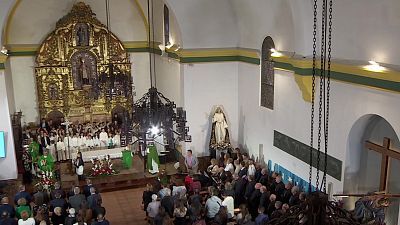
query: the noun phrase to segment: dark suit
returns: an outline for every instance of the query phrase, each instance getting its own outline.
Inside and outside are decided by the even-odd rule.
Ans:
[[[76,212],[79,211],[81,204],[84,200],[86,200],[85,196],[82,194],[79,194],[69,197],[69,204],[70,204],[72,208],[74,208]]]
[[[258,209],[260,201],[261,193],[258,189],[253,192],[252,193],[248,201],[249,209],[249,211],[253,219],[253,220],[257,217],[258,213]]]
[[[259,180],[259,184],[260,183],[264,186],[268,188],[269,186],[269,175],[267,174],[263,175],[262,174]]]
[[[16,219],[12,218],[1,218],[0,220],[0,224],[3,225],[17,225],[18,223]]]
[[[291,190],[292,189],[285,189],[283,192],[283,193],[281,197],[281,201],[284,203],[289,203],[289,201],[292,195]]]
[[[30,194],[28,192],[24,191],[20,192],[19,192],[15,195],[14,200],[15,205],[17,205],[17,201],[22,198],[25,198],[27,202],[28,206],[29,204],[30,203],[32,199]]]
[[[235,194],[234,199],[235,207],[237,207],[241,204],[245,202],[244,195],[246,187],[247,181],[247,180],[243,178],[239,178],[235,183],[234,186],[234,190]]]
[[[241,169],[238,174],[239,177],[243,177],[243,176],[247,175],[247,167],[246,169],[245,167]]]
[[[68,206],[67,205],[67,201],[66,203],[65,199],[54,199],[49,202],[50,209],[48,210],[51,212],[53,212],[54,208],[58,207],[62,208],[62,212],[65,214],[66,214],[66,210]]]
[[[43,122],[45,123],[41,122],[39,125],[40,128],[44,129],[48,132],[51,130],[49,125],[48,122]]]
[[[258,183],[262,175],[261,173],[261,169],[256,169],[255,175],[255,179]]]
[[[4,214],[3,213],[3,212],[7,212],[10,218],[14,218],[15,216],[15,211],[14,207],[8,204],[1,204],[0,207],[0,215]]]
[[[285,189],[285,185],[282,181],[278,183],[275,180],[271,186],[271,193],[275,194],[277,198],[277,201],[280,201],[282,196]]]
[[[42,192],[38,192],[33,195],[33,196],[35,204],[40,206],[44,204],[47,204],[48,200],[48,196],[47,193]]]
[[[50,195],[51,197],[51,199],[56,199],[55,196],[56,193],[60,193],[61,197],[59,198],[65,198],[65,192],[61,189],[56,189],[52,190]]]
[[[266,213],[269,203],[270,203],[269,198],[270,198],[270,194],[269,192],[265,192],[261,194],[260,198],[259,207],[264,207]]]
[[[252,181],[248,183],[247,183],[245,191],[245,198],[248,199],[250,198],[252,193],[255,191],[255,187],[256,181]]]
[[[91,209],[95,208],[98,204],[98,203],[101,198],[100,194],[91,194],[87,199],[88,204],[90,209]]]
[[[171,216],[169,217],[173,217],[174,207],[174,202],[171,196],[164,196],[164,197],[161,201],[161,206],[164,207],[165,211]]]
[[[40,141],[43,148],[45,148],[50,145],[50,138],[47,136],[43,136],[45,137],[41,137]]]
[[[91,186],[92,187],[94,186],[90,184],[91,185],[85,185],[83,188],[83,194],[86,196],[84,197],[89,197],[91,195],[90,190]]]
[[[273,212],[276,210],[275,205],[275,201],[271,202],[270,202],[267,208],[267,213],[269,217],[271,217]]]

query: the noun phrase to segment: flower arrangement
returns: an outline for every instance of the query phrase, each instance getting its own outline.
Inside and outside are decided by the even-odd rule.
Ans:
[[[107,155],[102,158],[95,158],[91,159],[92,165],[93,163],[91,176],[95,177],[96,176],[106,176],[116,174],[116,172],[113,168],[113,164],[109,155]]]
[[[38,186],[40,185],[44,188],[42,189],[49,191],[54,188],[55,180],[54,182],[53,172],[49,171],[40,171],[42,172],[38,174],[39,182],[35,185]]]

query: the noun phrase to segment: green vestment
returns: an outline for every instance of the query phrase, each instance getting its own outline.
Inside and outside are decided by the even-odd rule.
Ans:
[[[54,160],[52,156],[50,155],[44,156],[46,155],[41,155],[39,159],[38,164],[39,169],[44,172],[53,172],[54,168]]]
[[[29,146],[29,152],[32,158],[32,162],[35,163],[37,162],[39,155],[39,147],[40,147],[38,143],[34,141],[32,141]]]
[[[156,173],[158,172],[158,168],[160,164],[160,163],[157,150],[155,146],[153,145],[149,146],[148,147],[147,164],[147,169],[148,169],[150,173]],[[157,168],[153,168],[153,165],[157,164]]]
[[[128,169],[130,169],[132,166],[132,152],[128,150],[126,150],[122,151],[123,166]]]

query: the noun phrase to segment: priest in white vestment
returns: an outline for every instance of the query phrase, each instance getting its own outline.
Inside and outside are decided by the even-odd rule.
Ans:
[[[108,136],[107,131],[106,133],[104,127],[100,133],[99,137],[100,143],[100,147],[104,147],[103,148],[107,146],[108,146]]]

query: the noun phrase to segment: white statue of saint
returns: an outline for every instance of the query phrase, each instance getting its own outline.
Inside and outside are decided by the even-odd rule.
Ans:
[[[215,123],[214,131],[215,133],[215,138],[216,144],[220,144],[225,142],[225,139],[227,131],[228,126],[223,112],[222,111],[222,110],[219,106],[216,110],[215,114],[214,114],[212,122]]]

